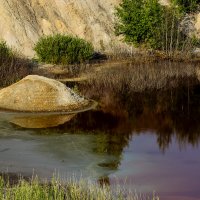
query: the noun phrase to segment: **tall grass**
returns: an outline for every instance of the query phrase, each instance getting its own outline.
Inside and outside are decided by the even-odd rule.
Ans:
[[[12,185],[7,181],[0,177],[0,199],[3,200],[126,200],[124,199],[131,200],[146,200],[144,199],[153,200],[159,200],[158,196],[152,195],[152,197],[147,197],[143,195],[139,195],[135,193],[128,193],[123,189],[117,186],[113,191],[109,186],[103,185],[100,187],[99,185],[90,183],[86,181],[82,180],[77,181],[73,179],[68,182],[67,184],[63,184],[62,182],[57,179],[53,178],[51,182],[40,183],[37,177],[28,182],[21,178],[17,184]]]
[[[107,91],[112,94],[119,96],[127,96],[133,92],[142,92],[146,90],[157,90],[162,88],[171,87],[169,86],[175,87],[178,85],[179,81],[184,79],[186,77],[196,76],[195,65],[191,64],[184,64],[184,68],[182,63],[176,62],[161,62],[150,63],[132,64],[132,63],[121,66],[121,64],[116,65],[105,68],[99,71],[88,75],[89,79],[83,84],[82,93],[90,98],[96,98],[89,95],[89,93],[94,94],[98,96],[104,95]],[[90,87],[90,90],[86,89]]]
[[[8,86],[9,85],[19,80],[27,75],[31,72],[32,64],[30,61],[31,60],[26,59],[18,54],[19,53],[15,52],[10,48],[9,48],[5,42],[1,41],[0,44],[0,87]]]

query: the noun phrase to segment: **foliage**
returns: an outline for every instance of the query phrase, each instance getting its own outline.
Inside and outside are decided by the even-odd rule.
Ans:
[[[40,61],[48,63],[59,64],[69,64],[80,63],[90,59],[92,57],[94,50],[92,45],[84,40],[77,37],[75,37],[64,35],[56,34],[58,35],[46,36],[40,38],[34,48]]]
[[[180,26],[183,16],[180,12],[181,11],[174,6],[170,7],[165,7],[160,5],[157,0],[140,0],[142,1],[134,0],[123,0],[119,7],[116,10],[116,15],[118,18],[115,29],[117,35],[123,35],[125,42],[130,43],[137,47],[142,47],[154,49],[158,50],[162,50],[168,54],[171,54],[175,52],[180,51],[189,52],[194,46],[193,39],[184,33],[184,28]]]
[[[1,62],[6,59],[11,57],[12,55],[12,51],[7,45],[5,41],[1,41],[0,44],[0,62]]]
[[[187,35],[183,33],[183,28],[181,28],[180,24],[182,17],[182,15],[180,15],[178,10],[174,8],[165,8],[165,12],[163,13],[162,24],[160,27],[161,37],[160,39],[161,43],[161,48],[158,50],[162,50],[169,54],[171,54],[177,51],[187,51],[192,48],[192,44],[190,39]]]
[[[115,30],[117,35],[124,35],[125,39],[126,42],[131,43],[132,43],[137,46],[142,44],[142,45],[155,48],[160,48],[160,42],[158,42],[158,38],[160,38],[160,27],[162,23],[162,17],[164,12],[163,8],[158,2],[158,0],[123,0],[119,7],[117,8],[116,9],[116,17],[117,15],[119,21],[116,24]]]
[[[180,10],[180,11],[187,12],[192,12],[196,10],[198,6],[198,5],[200,2],[200,0],[172,0],[172,1],[174,5],[178,5]]]
[[[32,64],[31,64],[29,60],[24,58],[20,56],[9,47],[8,46],[5,41],[1,41],[0,44],[0,87],[8,86],[9,85],[17,81],[30,73]]]
[[[125,189],[119,188],[121,187],[116,187],[114,192],[109,187],[104,185],[100,188],[96,183],[92,184],[82,180],[78,181],[74,180],[71,180],[65,185],[58,180],[54,178],[49,184],[48,182],[40,184],[37,178],[33,178],[30,182],[23,180],[25,179],[20,179],[18,183],[12,186],[8,181],[6,181],[0,176],[0,199],[7,200],[37,200],[64,200],[62,199],[69,200],[92,200],[96,199],[103,200],[110,200],[114,199],[119,200],[127,199],[134,200],[139,200],[140,198],[138,194],[125,194]],[[159,198],[153,193],[152,198],[147,197],[146,199],[158,200]],[[141,197],[142,200],[146,198]]]
[[[195,35],[194,34],[191,38],[192,45],[198,47],[200,47],[200,39]]]

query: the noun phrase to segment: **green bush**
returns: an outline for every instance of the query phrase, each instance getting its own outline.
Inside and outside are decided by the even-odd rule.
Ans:
[[[174,5],[178,5],[181,12],[183,11],[184,12],[192,12],[196,10],[198,6],[198,5],[200,2],[200,0],[172,0],[172,2]]]
[[[118,18],[118,22],[116,23],[115,30],[117,35],[121,35],[121,34],[125,37],[125,41],[129,43],[133,43],[136,47],[137,46],[141,45],[154,48],[160,48],[160,42],[158,42],[158,39],[160,39],[160,28],[162,24],[163,19],[162,21],[163,12],[164,12],[163,8],[158,2],[158,0],[123,0],[119,7],[117,8],[116,9],[116,15]]]
[[[12,57],[12,51],[7,45],[5,41],[0,41],[0,62],[1,62],[11,57]]]
[[[39,61],[48,63],[59,64],[69,64],[80,63],[90,59],[92,57],[94,50],[92,45],[84,40],[79,38],[70,36],[57,34],[58,35],[46,36],[40,38],[36,45],[34,49],[39,59]]]
[[[159,4],[158,0],[123,0],[119,7],[116,8],[116,15],[118,19],[116,23],[115,30],[117,35],[122,35],[126,43],[132,44],[137,47],[143,47],[157,50],[161,50],[166,53],[171,55],[179,51],[189,52],[194,46],[194,42],[192,40],[188,35],[184,33],[184,29],[180,26],[183,16],[180,12],[179,8],[175,6],[170,7],[166,7]]]
[[[198,47],[200,47],[200,39],[195,35],[194,34],[191,38],[191,43],[192,41],[193,46]]]

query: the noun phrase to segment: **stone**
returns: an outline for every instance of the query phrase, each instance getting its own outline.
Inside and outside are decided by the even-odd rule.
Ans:
[[[197,13],[195,16],[195,26],[194,24],[196,31],[196,35],[199,39],[200,37],[200,13]]]
[[[122,0],[1,0],[0,7],[0,11],[1,15],[0,20],[0,39],[7,41],[8,45],[13,47],[18,50],[23,54],[29,57],[34,57],[35,54],[33,49],[35,44],[42,35],[50,35],[58,33],[63,34],[68,34],[81,37],[82,38],[93,43],[95,50],[100,51],[105,49],[106,52],[110,52],[115,48],[122,49],[125,45],[120,40],[120,38],[116,37],[113,30],[115,18],[114,15],[114,9]]]
[[[58,81],[41,76],[35,75],[30,75],[16,83],[8,87],[4,88],[0,90],[0,108],[3,109],[16,111],[35,112],[68,112],[72,111],[83,110],[90,105],[91,105],[91,101],[87,100],[73,92],[70,88],[68,88],[62,83]]]
[[[93,43],[95,50],[103,53],[107,53],[132,52],[132,48],[122,42],[124,37],[118,37],[114,35],[115,14],[115,7],[119,5],[123,0],[1,0],[0,7],[0,11],[1,15],[0,20],[0,39],[5,40],[8,44],[10,46],[19,51],[24,55],[30,57],[34,57],[35,53],[33,49],[40,36],[56,34],[56,33],[74,35]],[[184,19],[182,26],[187,31],[192,29],[191,35],[195,35],[200,39],[200,12],[188,19]],[[171,6],[171,0],[159,0],[160,4],[167,6]],[[196,29],[194,33],[193,27]],[[195,20],[192,19],[194,16]]]
[[[159,0],[159,3],[164,6],[171,6],[171,4],[170,0]]]

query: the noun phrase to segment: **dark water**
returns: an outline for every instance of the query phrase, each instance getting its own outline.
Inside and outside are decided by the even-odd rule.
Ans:
[[[33,172],[41,177],[50,178],[55,171],[60,173],[62,177],[69,177],[75,174],[78,178],[80,176],[96,180],[100,183],[113,184],[120,184],[128,188],[144,193],[151,193],[155,190],[161,199],[184,200],[200,199],[200,149],[199,145],[200,139],[200,86],[198,80],[186,79],[177,87],[133,93],[126,97],[116,97],[109,96],[101,107],[94,110],[76,114],[66,115],[35,115],[6,113],[0,112],[0,171],[19,173],[30,176]]]

